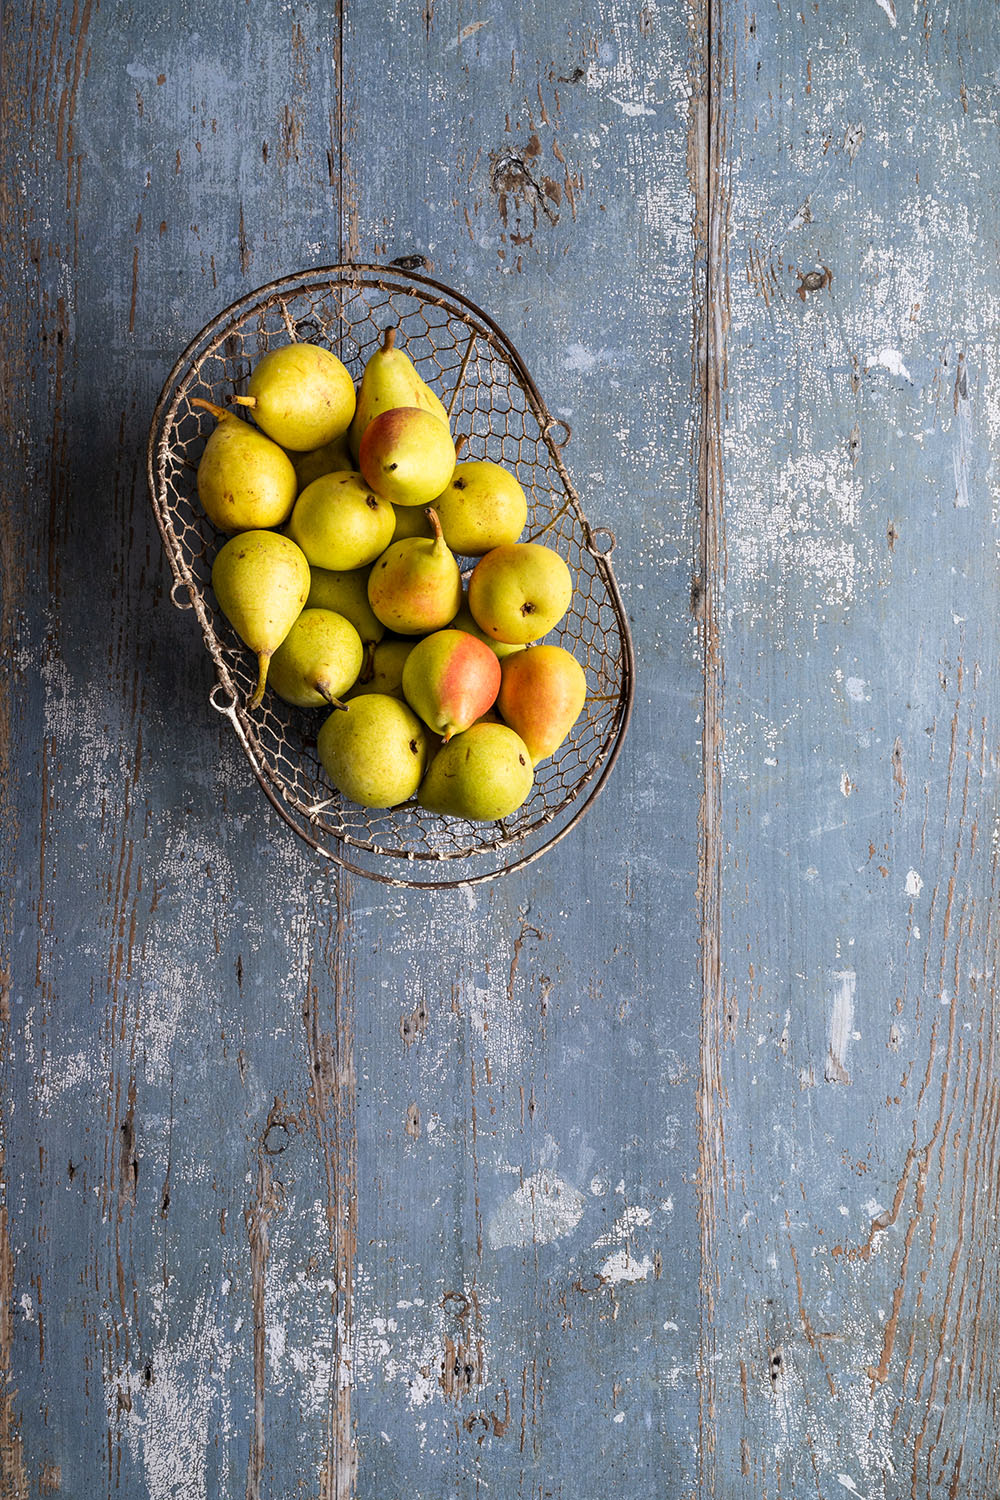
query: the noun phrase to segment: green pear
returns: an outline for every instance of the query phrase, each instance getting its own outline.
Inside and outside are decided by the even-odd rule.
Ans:
[[[507,656],[524,650],[526,645],[506,643],[496,640],[491,637],[477,625],[468,606],[467,597],[463,595],[463,602],[456,616],[449,624],[449,628],[464,631],[488,645],[501,662]]]
[[[305,553],[311,565],[336,572],[350,571],[370,564],[386,549],[392,535],[394,517],[391,505],[372,493],[360,474],[353,472],[337,472],[317,478],[299,495],[288,524],[288,532]]]
[[[420,635],[443,628],[453,619],[460,605],[462,593],[460,570],[454,556],[444,541],[436,514],[427,510],[435,534],[433,539],[411,538],[393,543],[379,558],[369,575],[368,596],[373,612],[387,628],[401,635]]]
[[[302,453],[291,452],[289,456],[296,473],[299,493],[317,478],[329,473],[350,471],[354,470],[355,462],[346,439],[343,435],[317,449]]]
[[[259,670],[257,685],[248,705],[252,709],[258,707],[263,697],[270,659],[288,633],[303,608],[309,589],[309,565],[301,550],[292,540],[268,530],[249,530],[229,540],[216,555],[212,571],[212,584],[221,609],[245,644],[257,654]]]
[[[456,734],[468,728],[493,705],[500,687],[501,675],[500,663],[488,646],[462,630],[443,629],[426,636],[414,646],[403,667],[402,686],[406,700],[432,730],[442,735],[445,744]]]
[[[447,486],[434,501],[448,545],[457,553],[464,556],[481,556],[498,546],[516,542],[527,520],[527,502],[524,490],[512,474],[493,462],[476,460],[458,464]]]
[[[319,757],[332,784],[346,798],[365,807],[382,808],[395,806],[413,797],[423,775],[427,759],[427,737],[422,723],[408,706],[396,698],[378,693],[352,698],[345,712],[333,712],[320,729],[317,744]]]
[[[345,617],[330,610],[306,607],[301,613],[272,657],[269,678],[270,687],[286,702],[302,708],[313,708],[328,705],[342,709],[342,698],[356,682],[363,664],[364,650],[358,631]]]
[[[312,343],[292,343],[270,351],[256,364],[249,381],[246,396],[236,397],[237,402],[250,408],[259,427],[284,448],[300,452],[314,451],[347,432],[355,411],[355,390],[350,374],[340,360],[328,350]]]
[[[396,506],[427,506],[442,492],[452,476],[455,465],[455,449],[447,425],[428,411],[415,407],[401,407],[382,412],[370,422],[361,441],[358,465],[366,481],[376,493]]]
[[[517,734],[507,726],[486,721],[474,724],[464,732],[456,735],[437,752],[420,787],[418,798],[420,806],[433,813],[449,814],[475,821],[495,821],[511,815],[527,798],[533,785],[533,770],[528,750]]]
[[[497,703],[504,720],[522,738],[534,763],[552,754],[563,742],[582,711],[586,698],[586,679],[582,667],[568,651],[555,645],[535,645],[507,659],[502,665],[502,680]]]
[[[368,567],[347,571],[333,571],[312,566],[310,590],[306,603],[307,607],[331,610],[343,616],[355,627],[364,646],[380,641],[384,633],[384,627],[371,610],[367,593]]]
[[[416,640],[387,637],[376,644],[372,652],[369,671],[362,670],[361,678],[351,692],[350,697],[373,693],[385,694],[404,700],[402,685],[403,667],[408,656],[416,644]]]
[[[275,443],[227,410],[197,397],[191,404],[209,410],[217,419],[217,425],[207,440],[197,469],[197,483],[199,499],[209,518],[218,529],[228,533],[278,526],[286,520],[294,503],[296,482],[294,469],[286,454]]]
[[[382,346],[368,359],[357,395],[356,411],[351,424],[349,439],[353,454],[357,459],[364,431],[372,420],[382,412],[399,407],[418,407],[430,412],[447,425],[449,421],[447,412],[437,396],[419,375],[406,354],[395,346],[397,328],[391,327],[385,330]]]
[[[526,542],[503,545],[490,551],[477,564],[469,580],[468,603],[473,617],[481,629],[496,640],[508,643],[529,643],[544,635],[556,625],[569,607],[573,588],[570,571],[560,555],[544,545]]]
[[[415,536],[431,537],[433,532],[424,509],[420,507],[406,507],[394,505],[395,525],[392,538],[393,542]]]

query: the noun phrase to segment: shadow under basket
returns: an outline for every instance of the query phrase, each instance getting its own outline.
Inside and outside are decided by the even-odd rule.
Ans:
[[[567,425],[551,417],[513,344],[484,312],[458,293],[419,273],[390,267],[344,265],[302,272],[266,285],[226,309],[195,338],[172,369],[154,413],[148,448],[148,476],[155,515],[175,580],[170,594],[178,608],[194,610],[218,677],[209,700],[229,721],[266,795],[285,821],[322,856],[355,873],[395,886],[444,888],[487,881],[532,862],[571,830],[602,789],[620,749],[633,702],[634,664],[629,627],[609,561],[615,538],[608,529],[588,525],[559,451],[570,435]],[[529,510],[523,539],[540,541],[562,554],[575,581],[570,611],[545,640],[571,650],[586,671],[588,694],[583,713],[561,748],[537,767],[532,794],[521,808],[503,821],[483,824],[429,814],[412,803],[390,811],[369,811],[345,800],[333,789],[316,755],[316,736],[324,714],[294,709],[269,692],[257,710],[247,708],[257,664],[214,603],[210,565],[225,537],[210,524],[197,499],[196,467],[214,419],[192,403],[197,397],[227,407],[246,387],[253,365],[269,350],[293,340],[319,343],[336,353],[357,380],[388,326],[397,326],[399,344],[450,411],[454,433],[467,435],[462,460],[489,459],[513,471],[526,492]]]

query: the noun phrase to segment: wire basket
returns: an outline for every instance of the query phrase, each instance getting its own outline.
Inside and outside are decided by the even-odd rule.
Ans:
[[[196,337],[171,371],[154,413],[148,448],[148,475],[155,515],[174,576],[171,597],[180,609],[194,609],[218,677],[209,700],[229,720],[268,799],[289,825],[321,855],[352,871],[394,886],[449,887],[486,881],[534,860],[572,829],[604,784],[620,747],[632,706],[634,663],[628,624],[608,558],[615,540],[608,528],[589,526],[561,458],[570,428],[551,417],[513,344],[484,312],[461,295],[407,265],[387,267],[344,265],[304,272],[270,283],[227,308]],[[569,648],[586,670],[588,694],[584,712],[560,750],[537,766],[533,791],[524,806],[501,822],[483,824],[429,814],[413,804],[386,812],[363,809],[338,796],[317,758],[316,737],[323,715],[288,707],[272,692],[255,712],[247,708],[257,664],[215,605],[210,586],[212,560],[225,538],[210,523],[197,500],[196,466],[214,419],[191,403],[197,397],[225,405],[245,390],[252,367],[267,350],[293,340],[318,342],[333,350],[357,379],[388,325],[399,326],[399,343],[451,412],[453,432],[467,437],[463,460],[489,458],[514,472],[529,498],[525,539],[541,540],[564,556],[575,581],[570,611],[546,640]]]

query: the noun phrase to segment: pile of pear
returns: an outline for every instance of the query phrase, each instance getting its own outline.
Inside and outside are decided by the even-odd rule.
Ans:
[[[527,497],[513,473],[487,460],[461,461],[444,405],[397,343],[392,327],[365,366],[358,389],[340,359],[319,344],[293,343],[271,350],[256,364],[239,404],[254,421],[206,400],[194,401],[217,417],[196,471],[199,499],[214,527],[230,536],[215,556],[211,578],[219,607],[259,663],[250,709],[260,706],[267,688],[295,707],[327,711],[316,744],[325,772],[340,795],[368,809],[399,808],[414,799],[431,813],[492,822],[514,813],[531,794],[537,763],[559,749],[583,710],[587,691],[584,670],[568,650],[540,640],[564,618],[574,587],[565,559],[546,545],[519,540],[527,519]],[[465,588],[459,557],[474,562]]]

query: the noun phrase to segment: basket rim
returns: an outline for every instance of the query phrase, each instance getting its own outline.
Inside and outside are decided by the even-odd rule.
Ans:
[[[635,655],[628,618],[608,554],[594,545],[594,537],[608,532],[607,526],[591,527],[561,456],[569,435],[569,425],[552,416],[512,339],[484,310],[462,292],[426,274],[393,264],[345,262],[305,269],[275,278],[234,300],[200,329],[176,360],[164,382],[152,416],[147,445],[147,479],[156,523],[174,580],[169,594],[178,609],[194,609],[218,679],[209,696],[213,707],[228,718],[265,796],[286,824],[325,859],[351,873],[397,888],[456,889],[488,882],[531,864],[570,833],[601,792],[618,758],[630,722],[634,699]],[[227,668],[197,580],[190,574],[167,514],[158,479],[163,479],[157,460],[169,447],[166,435],[173,409],[181,399],[178,387],[197,359],[204,359],[232,324],[273,299],[300,293],[312,285],[383,286],[388,282],[404,293],[415,285],[439,294],[426,300],[445,309],[450,301],[488,344],[495,344],[516,373],[531,406],[545,444],[616,616],[621,642],[621,689],[617,711],[608,729],[608,746],[598,773],[588,776],[565,807],[572,815],[537,846],[494,868],[449,879],[420,880],[365,867],[340,851],[358,847],[356,841],[328,832],[323,843],[299,821],[305,814],[280,792],[281,779],[270,774]],[[457,863],[501,855],[505,849],[515,852],[523,839],[541,834],[550,819],[545,819],[497,844],[480,850],[433,853],[420,857],[434,862],[444,873]],[[411,867],[417,857],[404,851],[365,849],[371,860],[396,860]],[[559,444],[551,433],[560,426],[566,429],[567,437]],[[178,598],[178,586],[187,588],[187,603]],[[221,689],[229,702],[217,702],[216,689]]]

